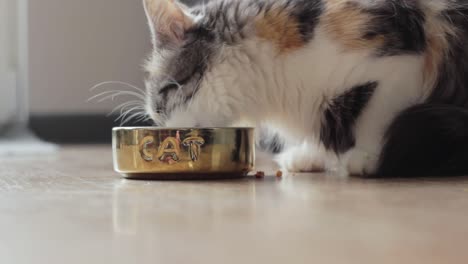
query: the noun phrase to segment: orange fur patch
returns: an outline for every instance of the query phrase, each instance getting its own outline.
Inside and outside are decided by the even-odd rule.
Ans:
[[[371,18],[370,15],[365,13],[355,6],[346,2],[338,0],[329,0],[323,19],[323,26],[326,32],[336,41],[342,44],[346,49],[353,50],[374,49],[383,45],[385,40],[383,36],[377,36],[372,39],[363,39],[362,36],[365,28],[368,24]]]
[[[447,37],[451,35],[456,37],[456,33],[453,27],[437,18],[437,14],[431,14],[431,12],[426,12],[426,16],[428,17],[425,27],[427,39],[427,46],[424,59],[424,75],[425,81],[428,86],[433,86],[435,83],[438,77],[440,67],[446,55],[449,45]]]
[[[261,38],[275,43],[281,53],[284,53],[301,48],[305,45],[305,42],[301,36],[298,23],[294,18],[290,17],[286,11],[277,9],[273,9],[258,18],[256,22],[256,28],[257,36]]]

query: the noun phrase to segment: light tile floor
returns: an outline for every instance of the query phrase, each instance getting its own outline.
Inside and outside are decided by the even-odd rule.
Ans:
[[[28,160],[0,159],[0,263],[208,263],[385,263],[468,263],[468,178],[396,180],[379,180],[347,179],[319,174],[286,175],[280,180],[269,176],[262,180],[251,178],[238,180],[199,182],[153,182],[124,180],[112,171],[110,147],[66,147],[53,157],[38,157]]]

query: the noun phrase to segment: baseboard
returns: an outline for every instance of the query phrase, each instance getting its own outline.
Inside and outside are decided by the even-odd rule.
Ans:
[[[110,116],[95,114],[97,115],[32,115],[30,119],[30,128],[37,136],[44,140],[55,143],[64,144],[106,144],[111,142],[111,132],[113,127],[120,126],[120,121],[115,121],[116,116]],[[130,122],[124,126],[149,126],[149,123],[141,122]]]

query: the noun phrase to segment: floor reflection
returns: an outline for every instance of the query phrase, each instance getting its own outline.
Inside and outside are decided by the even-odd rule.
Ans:
[[[135,234],[152,231],[159,232],[159,228],[163,227],[165,232],[171,230],[178,231],[182,229],[200,232],[206,232],[216,228],[219,223],[223,224],[238,217],[245,219],[255,217],[256,193],[256,183],[252,180],[238,180],[214,182],[153,182],[122,180],[114,186],[113,201],[113,227],[115,233],[124,234]]]

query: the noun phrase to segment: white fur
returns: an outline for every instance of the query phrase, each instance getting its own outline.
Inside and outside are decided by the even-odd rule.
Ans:
[[[375,168],[381,150],[384,131],[398,112],[411,105],[424,100],[425,90],[423,76],[423,58],[418,56],[397,56],[378,59],[367,51],[357,52],[344,52],[344,48],[330,39],[319,24],[313,40],[306,47],[286,55],[279,55],[273,44],[257,39],[245,40],[243,44],[231,47],[225,46],[213,63],[214,67],[207,72],[198,93],[186,108],[180,109],[166,122],[166,126],[227,126],[238,120],[245,120],[249,123],[258,124],[267,122],[286,138],[288,149],[276,159],[282,167],[291,171],[318,170],[340,161],[340,168],[351,174],[360,174],[371,173]],[[366,108],[358,120],[355,128],[356,146],[341,157],[325,151],[319,141],[319,133],[324,103],[351,88],[370,81],[378,81],[379,85]]]

